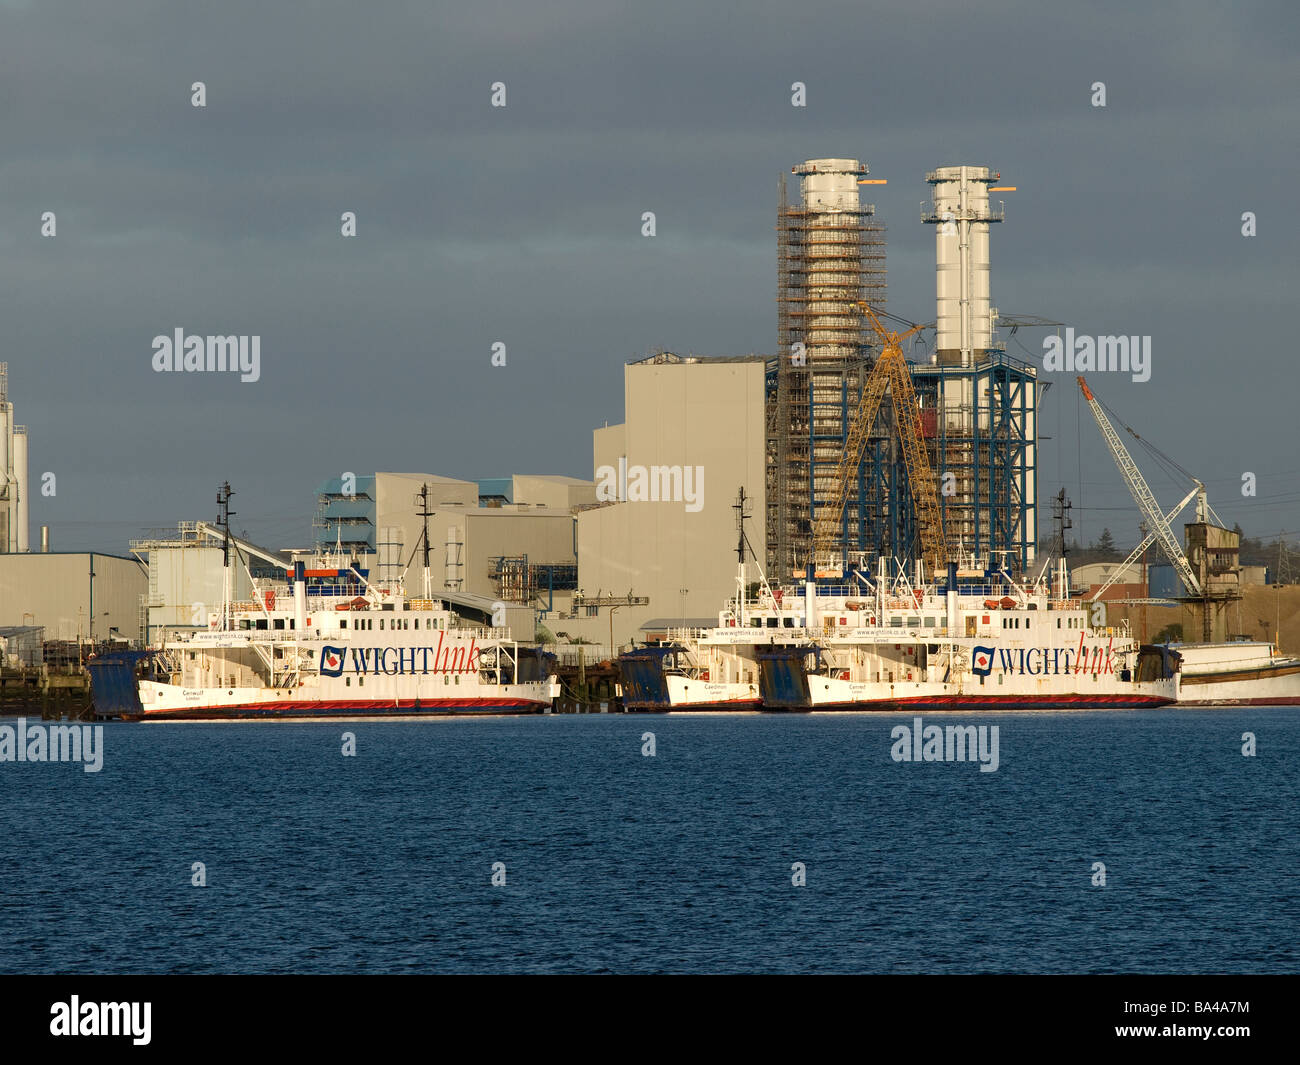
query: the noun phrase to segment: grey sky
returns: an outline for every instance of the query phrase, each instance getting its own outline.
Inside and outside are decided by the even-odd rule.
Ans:
[[[1152,335],[1152,380],[1097,374],[1096,391],[1140,432],[1208,482],[1217,511],[1254,534],[1300,529],[1293,320],[1296,282],[1297,61],[1300,14],[1289,3],[1053,4],[1014,2],[799,3],[476,3],[0,2],[0,285],[11,398],[31,434],[31,475],[57,474],[57,496],[33,499],[31,525],[51,524],[57,549],[121,550],[141,529],[212,516],[217,482],[235,484],[236,525],[273,547],[308,541],[316,484],[345,471],[420,470],[470,478],[528,471],[591,476],[591,428],[622,419],[622,363],[656,346],[715,355],[774,350],[775,202],[777,176],[806,157],[859,157],[890,184],[867,188],[888,231],[889,309],[917,321],[934,319],[933,231],[918,221],[926,171],[947,163],[990,165],[1018,188],[992,238],[993,298],[999,309],[1060,319],[1083,333]],[[1043,406],[1042,499],[1064,484],[1079,509],[1075,529],[1089,540],[1108,524],[1121,544],[1135,541],[1137,517],[1086,409],[1081,427],[1073,377],[1059,374]],[[151,338],[173,330],[262,336],[261,381],[151,371]],[[1166,507],[1182,495],[1136,452]],[[1241,473],[1259,474],[1258,499],[1241,499]],[[342,211],[358,213],[358,237],[339,236]],[[39,236],[41,212],[57,212],[58,237]],[[506,82],[508,107],[489,107],[489,86]],[[1241,212],[1257,212],[1258,237],[1241,237]],[[790,84],[807,83],[808,107],[790,107]],[[205,81],[208,107],[190,107],[190,84]],[[508,344],[508,367],[489,365],[492,342]],[[1107,108],[1089,105],[1092,82],[1106,82]],[[645,210],[657,212],[658,236],[639,235]],[[1040,333],[1017,336],[1039,357]]]

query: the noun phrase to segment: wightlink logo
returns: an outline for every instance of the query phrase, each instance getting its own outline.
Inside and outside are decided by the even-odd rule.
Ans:
[[[1044,337],[1044,370],[1048,372],[1086,373],[1101,372],[1114,372],[1131,373],[1133,381],[1139,383],[1149,381],[1151,374],[1151,336],[1100,336],[1076,335],[1073,328],[1066,328],[1064,339],[1059,336]]]
[[[438,646],[400,647],[378,647],[346,648],[326,645],[322,648],[319,672],[324,677],[340,677],[348,668],[348,656],[350,649],[351,672],[358,674],[378,674],[395,675],[402,674],[473,673],[479,670],[483,651],[472,637],[468,646],[448,643],[444,648],[444,634],[440,631]]]
[[[628,465],[626,458],[620,458],[617,467],[603,465],[597,468],[596,499],[602,502],[684,502],[686,512],[696,513],[703,509],[703,490],[704,470],[702,466],[656,466]]]
[[[1114,637],[1108,638],[1106,644],[1089,646],[1081,633],[1079,648],[999,648],[977,645],[972,648],[971,673],[976,676],[987,678],[995,668],[1006,674],[1023,675],[1114,674],[1116,670],[1116,656],[1114,652]]]
[[[260,336],[186,335],[181,327],[177,327],[172,336],[160,335],[153,338],[152,366],[155,372],[239,372],[241,382],[256,382],[260,377]]]
[[[103,726],[28,725],[25,718],[19,718],[16,725],[0,725],[0,762],[82,762],[84,773],[100,772],[103,762]]]
[[[999,726],[950,725],[945,728],[938,725],[923,726],[922,718],[916,716],[911,727],[904,725],[895,726],[891,732],[891,739],[895,741],[890,752],[894,762],[951,762],[980,761],[980,772],[995,772],[999,765]]]

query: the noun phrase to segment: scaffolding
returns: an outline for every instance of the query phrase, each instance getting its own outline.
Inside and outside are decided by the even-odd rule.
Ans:
[[[335,478],[327,482],[317,494],[316,514],[313,520],[314,544],[320,551],[333,551],[340,548],[345,554],[366,555],[375,553],[378,547],[375,524],[375,502],[372,492],[375,479],[371,476],[357,478],[352,491],[344,492],[342,478]]]
[[[789,204],[784,174],[778,187],[778,357],[767,378],[767,500],[766,533],[771,571],[787,577],[799,572],[811,561],[812,531],[817,509],[829,497],[850,422],[873,358],[873,347],[854,304],[864,300],[882,310],[885,302],[885,229],[874,217],[874,205],[858,203],[856,180],[868,168],[853,160],[814,160],[792,169],[803,178],[803,204]],[[892,425],[882,419],[868,441],[842,517],[842,542],[848,551],[878,553],[900,543],[906,517],[900,506],[901,476]],[[839,189],[820,186],[819,195],[810,195],[810,176],[838,178]]]
[[[513,557],[496,555],[488,560],[488,576],[495,582],[499,598],[505,602],[530,603],[545,598],[544,611],[554,610],[554,592],[558,590],[576,590],[578,577],[576,562],[530,562],[527,555]]]

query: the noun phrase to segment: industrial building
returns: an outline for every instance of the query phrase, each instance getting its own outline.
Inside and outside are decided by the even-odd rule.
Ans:
[[[28,552],[29,514],[28,442],[26,427],[15,423],[14,409],[8,398],[8,363],[0,363],[0,553]]]
[[[141,604],[148,586],[147,570],[137,559],[100,553],[33,553],[0,555],[0,626],[41,626],[46,640],[102,642],[116,638],[134,642],[141,638]]]
[[[581,597],[576,610],[547,624],[607,645],[611,620],[615,645],[639,637],[642,624],[656,618],[715,618],[725,599],[734,594],[737,559],[737,497],[741,487],[752,504],[753,520],[746,525],[753,555],[761,564],[767,554],[763,518],[765,510],[765,446],[764,399],[769,359],[758,355],[708,358],[662,352],[624,366],[625,422],[596,429],[593,434],[594,475],[600,499],[595,507],[577,513],[578,569]],[[627,605],[587,606],[583,603],[621,598]]]
[[[524,604],[544,612],[565,608],[577,581],[574,509],[595,503],[595,484],[568,476],[524,475],[475,482],[430,474],[381,472],[349,479],[333,478],[319,487],[315,542],[319,550],[333,551],[339,544],[379,580],[403,581],[409,595],[423,594],[424,528],[429,530],[428,554],[434,594],[457,593],[467,601],[504,602],[509,625],[518,634],[531,634],[535,615]]]
[[[486,507],[496,507],[509,505],[543,507],[567,510],[596,503],[596,485],[591,481],[560,475],[516,475],[510,477],[481,479],[476,482],[479,488],[479,504]]]
[[[43,662],[44,626],[26,625],[28,626],[0,626],[0,669],[14,669],[19,670],[39,668]]]
[[[151,643],[160,630],[207,629],[209,612],[218,610],[223,600],[225,583],[223,550],[212,538],[199,530],[199,522],[179,522],[175,533],[130,540],[130,550],[147,570],[147,591],[143,597],[141,629],[145,643]],[[232,567],[232,599],[250,599],[252,586],[248,571],[242,565]]]
[[[816,159],[798,165],[801,204],[789,205],[782,177],[778,215],[778,355],[767,377],[767,533],[770,569],[783,580],[802,573],[810,561],[813,526],[830,490],[874,351],[859,301],[881,313],[885,306],[884,230],[858,195],[868,167],[853,159]],[[1024,573],[1033,562],[1036,544],[1037,407],[1041,390],[1034,366],[1008,355],[995,338],[996,311],[990,300],[989,225],[1004,219],[1004,206],[990,207],[989,188],[1000,176],[986,167],[948,165],[926,175],[934,196],[922,209],[922,221],[936,225],[936,311],[934,351],[912,368],[924,433],[950,552],[974,553]],[[918,557],[914,508],[890,410],[886,407],[867,437],[861,460],[847,492],[839,538],[843,555]]]

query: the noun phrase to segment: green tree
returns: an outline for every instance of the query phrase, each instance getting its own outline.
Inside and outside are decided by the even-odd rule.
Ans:
[[[1099,561],[1108,561],[1120,559],[1119,553],[1116,547],[1111,533],[1108,528],[1104,528],[1096,544],[1094,549]]]

